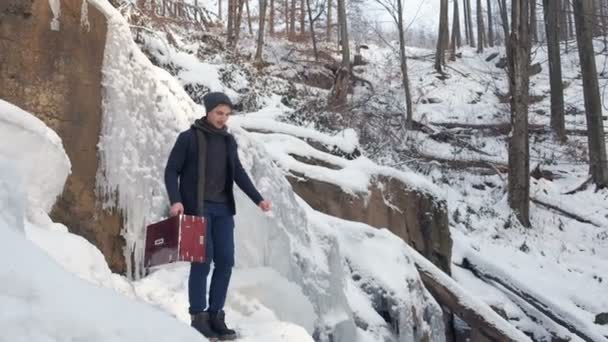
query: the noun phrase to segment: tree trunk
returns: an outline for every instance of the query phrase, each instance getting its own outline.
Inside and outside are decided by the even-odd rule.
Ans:
[[[570,36],[569,35],[568,9],[568,6],[569,0],[563,0],[561,4],[560,14],[559,19],[560,17],[560,27],[559,25],[560,32],[560,36],[562,40],[568,40]]]
[[[509,156],[508,201],[511,208],[522,225],[530,227],[529,214],[529,155],[528,122],[529,69],[530,59],[529,29],[529,15],[528,0],[512,0],[512,7],[511,34],[509,40],[509,47],[507,51],[509,62],[509,71],[511,99],[511,136],[509,140]]]
[[[605,4],[606,6],[605,0],[601,0],[600,2],[599,0],[599,8],[601,27],[601,33],[603,38],[604,52],[608,48],[608,44],[607,29],[608,22],[606,17]]]
[[[453,15],[453,22],[451,44],[451,51],[450,60],[454,61],[456,58],[456,49],[460,47],[461,45],[460,24],[459,15],[458,0],[454,0]],[[400,29],[404,29],[400,25]],[[397,0],[399,1],[398,6],[401,0]]]
[[[227,42],[230,46],[233,39],[234,33],[234,27],[235,13],[234,9],[236,0],[228,0],[228,4],[227,23]]]
[[[289,27],[289,31],[290,39],[293,39],[295,36],[295,32],[296,12],[296,0],[291,0],[290,17]]]
[[[275,32],[275,24],[274,20],[275,16],[275,0],[270,0],[270,6],[269,25],[269,31],[271,36],[274,36]]]
[[[332,0],[328,0],[327,3],[327,19],[326,34],[327,38],[326,38],[330,43],[332,39],[331,29],[332,21]]]
[[[284,0],[284,5],[285,11],[284,9],[285,19],[285,35],[288,39],[289,37],[289,0]]]
[[[259,22],[257,42],[256,53],[255,52],[254,64],[261,66],[263,65],[263,55],[262,57],[264,42],[264,34],[265,22],[266,14],[267,0],[259,0]]]
[[[566,11],[568,26],[568,39],[571,39],[576,37],[575,26],[574,22],[572,5],[571,0],[567,0],[569,1],[566,1]]]
[[[249,34],[251,35],[253,34],[252,25],[251,13],[250,12],[249,0],[243,0],[245,1],[246,11],[247,11],[248,25]]]
[[[500,9],[501,20],[502,24],[503,32],[505,39],[505,46],[510,46],[509,42],[510,32],[508,16],[508,11],[507,7],[506,0],[498,0],[498,2]]]
[[[469,13],[467,9],[467,5],[466,4],[467,0],[463,0],[463,6],[464,20],[465,36],[466,44],[469,45],[470,43],[470,35],[468,21],[469,23]]]
[[[218,14],[219,20],[222,20],[222,0],[218,0]]]
[[[466,24],[468,27],[470,38],[469,45],[474,48],[476,46],[475,43],[475,37],[473,29],[472,18],[472,14],[470,2],[473,0],[465,0],[467,13],[468,13],[467,22]]]
[[[537,15],[536,11],[537,7],[536,0],[531,0],[530,3],[530,33],[531,43],[535,44],[539,41],[538,37],[537,22]]]
[[[316,36],[314,28],[314,23],[312,15],[312,10],[310,4],[310,0],[306,0],[306,3],[309,20],[310,29],[312,42],[313,44],[313,52],[314,50],[315,61],[319,60],[318,52],[316,40]]]
[[[439,32],[437,42],[437,46],[435,58],[435,70],[439,73],[443,73],[443,68],[442,68],[445,64],[445,55],[447,42],[449,41],[448,22],[448,0],[441,0],[440,11]]]
[[[305,17],[306,13],[305,8],[305,1],[307,0],[300,0],[300,34],[302,37],[305,33]]]
[[[477,49],[478,47],[477,53],[483,53],[484,46],[485,34],[483,15],[482,3],[481,0],[477,0],[477,25],[478,45]]]
[[[488,23],[488,35],[487,40],[490,47],[494,47],[495,38],[494,35],[493,17],[492,4],[491,6],[492,0],[487,0]]]
[[[329,102],[330,107],[335,108],[339,108],[347,103],[347,98],[350,87],[350,55],[347,20],[345,4],[345,0],[337,0],[338,6],[338,23],[340,36],[340,40],[342,51],[342,62],[336,74],[334,84],[330,93]]]
[[[407,67],[407,57],[405,51],[405,42],[403,13],[402,0],[397,0],[398,14],[398,28],[399,34],[400,56],[400,64],[402,76],[402,83],[405,91],[406,109],[406,128],[411,129],[413,125],[413,113],[411,96],[410,85]],[[455,6],[455,18],[454,22],[458,22],[458,13],[457,0],[454,0]]]
[[[233,49],[237,46],[240,35],[240,31],[241,27],[243,10],[245,0],[235,0],[235,5],[236,17],[234,21],[234,37],[230,44]]]
[[[592,21],[587,19],[593,14],[593,5],[592,0],[578,0],[573,3],[577,40],[583,83],[583,87],[586,117],[587,124],[590,174],[594,182],[598,188],[605,188],[608,184],[608,165],[606,157],[606,143],[604,139],[604,130],[602,116],[602,106],[600,96],[593,42],[593,32]]]
[[[543,0],[543,5],[548,54],[549,69],[550,77],[551,101],[551,127],[560,143],[566,140],[564,116],[564,102],[562,76],[560,51],[559,28],[559,11],[561,7],[561,0]]]

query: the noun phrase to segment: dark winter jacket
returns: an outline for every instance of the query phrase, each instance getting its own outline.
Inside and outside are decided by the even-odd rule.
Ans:
[[[202,216],[200,204],[204,202],[198,198],[199,178],[199,148],[197,130],[195,127],[180,133],[169,157],[165,170],[165,184],[171,204],[180,202],[184,205],[184,214]],[[255,204],[259,204],[263,199],[251,181],[248,175],[243,168],[239,159],[236,142],[232,134],[226,134],[227,158],[226,192],[232,215],[236,214],[233,186],[235,182]],[[205,161],[214,162],[214,155],[209,155]]]

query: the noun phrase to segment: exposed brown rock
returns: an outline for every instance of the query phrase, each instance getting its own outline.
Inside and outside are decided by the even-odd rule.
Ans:
[[[380,228],[387,228],[408,243],[445,272],[450,274],[452,241],[449,231],[446,203],[438,200],[429,195],[413,189],[397,179],[384,176],[376,176],[369,190],[371,194],[367,199],[362,195],[352,195],[345,192],[337,185],[305,177],[292,171],[295,177],[288,177],[294,191],[315,209],[327,214],[349,220],[361,222]]]
[[[97,170],[97,145],[99,137],[102,111],[101,106],[101,71],[106,33],[106,19],[94,6],[89,6],[90,32],[80,26],[81,0],[61,0],[60,31],[51,31],[50,26],[52,14],[47,0],[1,0],[0,8],[0,97],[32,113],[59,134],[72,164],[72,175],[68,178],[63,194],[56,204],[51,214],[53,220],[63,223],[74,233],[84,236],[101,250],[113,271],[124,272],[125,265],[122,253],[124,242],[120,236],[121,218],[101,209],[95,198],[95,178]]]

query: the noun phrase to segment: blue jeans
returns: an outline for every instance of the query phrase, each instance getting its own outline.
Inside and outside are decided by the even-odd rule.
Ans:
[[[234,264],[234,219],[228,204],[222,203],[209,202],[205,201],[204,214],[206,221],[207,234],[206,241],[206,251],[207,261],[203,263],[192,262],[191,265],[188,286],[189,294],[190,314],[197,314],[205,311],[218,312],[223,309]],[[209,304],[208,309],[206,296],[207,284],[207,278],[210,271],[210,265],[213,260],[214,265],[214,269],[211,280],[209,298]]]

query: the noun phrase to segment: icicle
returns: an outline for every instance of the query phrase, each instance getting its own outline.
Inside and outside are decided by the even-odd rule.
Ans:
[[[50,26],[51,30],[55,31],[59,31],[60,29],[60,24],[59,20],[60,12],[60,0],[49,0],[49,4],[52,12],[53,13],[53,17],[51,21]]]
[[[81,27],[83,27],[88,33],[90,30],[90,25],[88,15],[88,0],[84,0],[82,1],[81,10],[81,16],[80,21]]]

